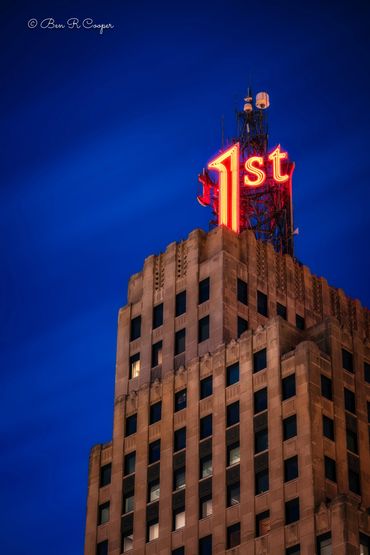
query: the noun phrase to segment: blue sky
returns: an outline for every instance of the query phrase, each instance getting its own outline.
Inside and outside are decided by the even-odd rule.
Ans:
[[[208,228],[209,212],[196,202],[198,172],[220,147],[220,118],[224,114],[227,134],[234,134],[234,109],[241,106],[247,85],[270,92],[270,145],[280,143],[297,165],[293,179],[295,224],[301,230],[296,242],[296,255],[314,272],[369,306],[368,236],[370,116],[368,99],[370,38],[368,32],[369,8],[361,8],[361,3],[315,2],[248,3],[236,0],[191,3],[95,1],[15,2],[2,2],[1,174],[0,231],[1,265],[0,279],[1,419],[1,470],[2,552],[12,555],[77,555],[82,553],[89,449],[93,444],[111,439],[117,311],[125,302],[128,277],[141,269],[145,257],[186,236],[194,227]],[[28,29],[28,20],[50,17],[64,24],[69,17],[92,18],[97,22],[115,25],[101,36],[95,30]]]

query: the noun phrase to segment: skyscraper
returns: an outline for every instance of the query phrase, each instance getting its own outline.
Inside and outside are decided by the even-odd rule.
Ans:
[[[225,193],[226,181],[211,194],[212,180],[203,172],[203,200],[208,200],[220,218],[221,204],[229,201],[228,218],[210,231],[194,230],[185,241],[170,244],[164,253],[146,258],[142,271],[130,277],[127,304],[119,311],[113,437],[111,442],[93,447],[90,457],[85,546],[85,555],[154,554],[162,555],[255,554],[291,555],[368,554],[370,543],[370,388],[369,311],[302,265],[292,255],[292,221],[282,227],[283,215],[274,222],[280,228],[267,235],[268,225],[249,216],[253,202],[240,195],[239,229],[233,229],[232,204],[232,166],[228,164],[230,197]],[[264,137],[264,127],[243,143],[239,134],[237,160],[261,156],[262,162],[249,162],[251,183],[254,170],[281,157],[283,169],[289,167],[278,147],[268,156],[266,143],[256,141],[256,136]],[[285,173],[275,166],[261,186],[271,189]],[[246,97],[245,118],[259,118],[264,107],[249,109]]]

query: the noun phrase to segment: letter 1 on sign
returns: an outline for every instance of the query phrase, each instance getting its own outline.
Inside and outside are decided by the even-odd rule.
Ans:
[[[280,145],[278,145],[274,151],[269,155],[268,159],[273,162],[273,178],[275,182],[279,183],[283,183],[289,179],[289,175],[281,175],[281,160],[287,159],[288,155],[287,152],[280,152]]]
[[[231,147],[213,160],[208,165],[208,169],[212,169],[219,172],[219,176],[218,221],[219,225],[227,226],[235,232],[239,233],[240,222],[239,213],[240,209],[239,204],[239,142]]]
[[[244,185],[252,187],[257,187],[263,184],[266,178],[266,174],[264,170],[255,166],[263,166],[264,162],[263,157],[256,156],[252,156],[246,160],[245,165],[245,171],[254,176],[252,180],[248,174],[245,175],[244,180]]]

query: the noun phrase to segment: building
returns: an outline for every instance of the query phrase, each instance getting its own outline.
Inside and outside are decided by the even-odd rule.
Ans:
[[[222,225],[207,233],[197,229],[185,241],[170,244],[162,255],[148,257],[141,272],[130,277],[127,305],[119,311],[113,439],[110,443],[95,446],[90,454],[85,547],[85,555],[207,555],[211,554],[256,555],[331,555],[369,554],[370,546],[370,320],[369,311],[296,261],[292,255],[277,253],[269,242],[257,240],[253,231],[247,229],[237,233]]]

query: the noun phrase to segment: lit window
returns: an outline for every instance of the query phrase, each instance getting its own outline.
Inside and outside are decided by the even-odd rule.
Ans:
[[[160,341],[152,345],[152,368],[153,368],[162,364],[162,341]]]
[[[129,551],[133,549],[133,534],[132,532],[123,537],[123,551],[124,553]]]
[[[209,300],[210,284],[209,278],[207,278],[199,282],[199,304],[200,304],[208,300]]]
[[[140,353],[137,353],[130,357],[129,379],[132,379],[138,377],[140,373]]]
[[[141,335],[141,316],[137,316],[131,320],[130,333],[130,341],[132,341],[138,339]]]
[[[227,457],[228,466],[239,463],[240,461],[240,447],[239,443],[236,443],[229,446],[228,445],[227,454],[228,452]]]
[[[183,507],[174,511],[173,520],[173,530],[177,530],[184,527],[185,525],[185,511]]]
[[[109,521],[110,509],[110,504],[111,503],[107,502],[99,506],[99,510],[98,523],[99,525],[107,523]]]
[[[158,521],[155,521],[153,522],[148,523],[147,528],[147,541],[152,541],[159,538],[159,525]]]
[[[212,515],[213,510],[212,507],[212,500],[211,496],[209,496],[200,500],[200,518],[202,519]]]
[[[226,368],[226,385],[229,386],[238,382],[239,382],[239,362],[237,362]]]
[[[255,352],[253,356],[253,372],[255,373],[260,371],[266,368],[267,364],[267,360],[266,349],[262,349],[262,350]]]
[[[123,505],[124,509],[124,513],[128,513],[134,510],[134,495],[135,494],[131,493],[124,497],[124,501]]]
[[[212,475],[212,460],[211,456],[207,456],[207,457],[202,458],[200,462],[200,478],[202,479]]]
[[[161,303],[153,308],[153,329],[155,329],[163,324],[163,303]]]
[[[158,480],[155,481],[148,484],[148,502],[153,502],[158,500],[160,496],[160,484]]]
[[[242,280],[238,278],[237,281],[237,297],[238,301],[246,305],[248,304],[248,288],[247,283]]]

